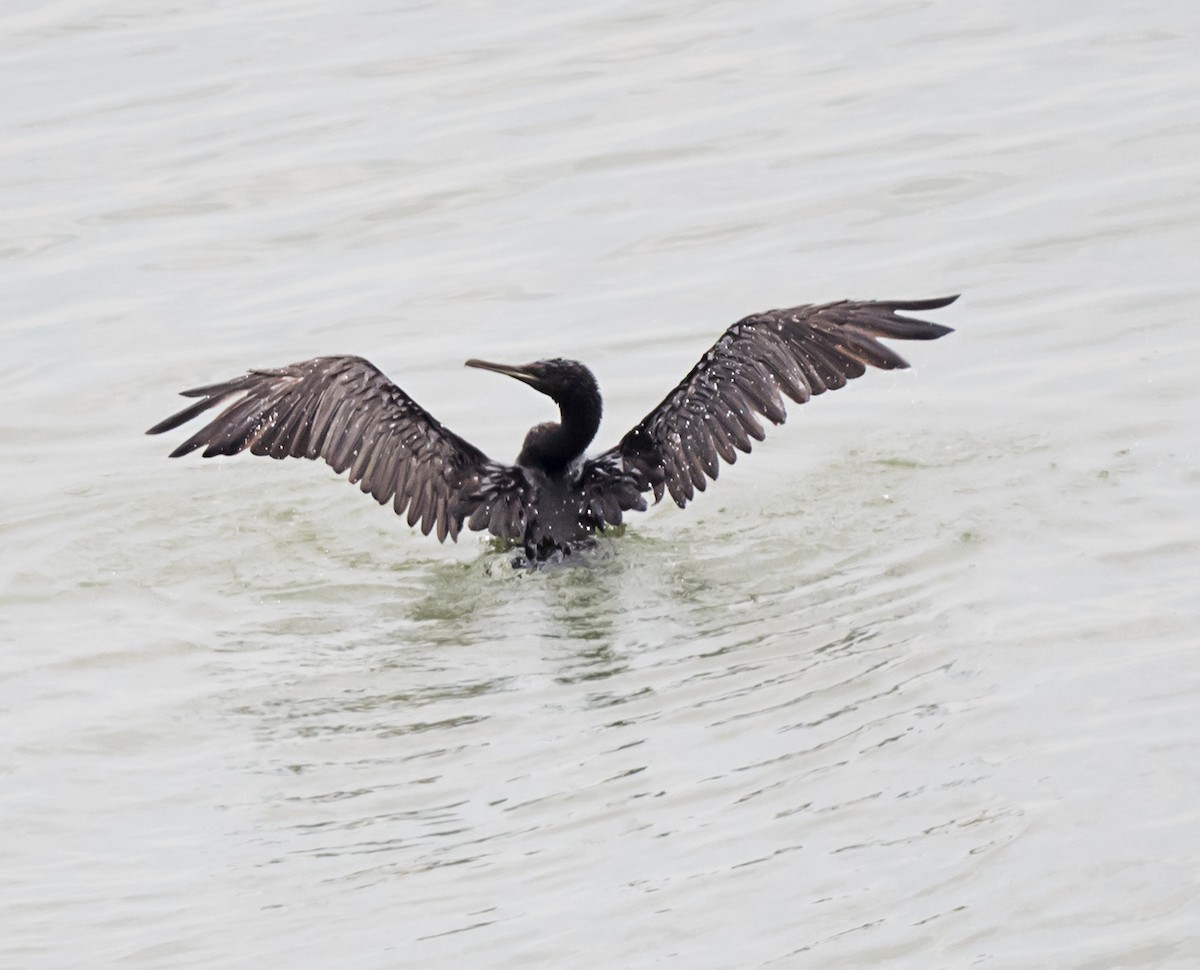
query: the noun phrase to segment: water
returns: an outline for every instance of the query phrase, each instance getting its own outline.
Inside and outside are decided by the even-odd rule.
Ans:
[[[1200,126],[1196,11],[1184,3],[979,6],[926,3],[511,5],[505,6],[58,2],[7,6],[0,20],[3,359],[0,710],[0,965],[16,967],[564,967],[1194,967],[1200,959],[1200,701],[1196,404]],[[959,332],[934,344],[905,347],[913,372],[874,375],[805,406],[686,512],[662,507],[598,549],[588,568],[519,575],[477,536],[441,548],[315,466],[250,459],[167,462],[170,443],[140,433],[177,406],[176,389],[327,352],[367,355],[447,424],[499,459],[512,459],[526,426],[550,416],[544,401],[516,383],[461,368],[463,358],[581,357],[606,388],[605,448],[647,411],[731,321],[757,309],[850,296],[918,298],[959,291],[963,300],[934,316]]]

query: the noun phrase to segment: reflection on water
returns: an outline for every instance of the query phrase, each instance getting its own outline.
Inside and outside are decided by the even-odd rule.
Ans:
[[[783,820],[816,809],[803,779],[856,765],[854,787],[864,758],[911,743],[946,718],[940,700],[950,663],[914,648],[913,614],[922,604],[919,587],[901,562],[885,576],[852,559],[790,562],[795,576],[742,600],[746,588],[728,580],[736,570],[776,575],[778,566],[749,547],[709,547],[700,535],[695,547],[659,537],[616,541],[585,568],[530,572],[488,569],[498,552],[470,562],[344,569],[344,588],[289,591],[284,615],[237,641],[236,650],[265,658],[262,676],[247,682],[245,663],[221,693],[223,707],[246,723],[254,742],[242,751],[245,771],[271,771],[284,760],[269,803],[356,803],[317,825],[297,823],[311,840],[298,851],[327,858],[368,853],[395,855],[374,865],[410,872],[469,863],[475,880],[502,878],[517,815],[520,833],[560,829],[573,816],[604,827],[645,799],[654,799],[659,835],[691,838],[686,806],[701,787],[722,790],[730,813],[749,802]],[[716,853],[712,867],[749,865],[753,859]],[[824,812],[859,803],[860,795],[838,797]],[[382,571],[393,583],[376,584]]]
[[[605,967],[1195,967],[1197,963],[1197,746],[1195,380],[1196,71],[1183,8],[842,4],[825,12],[787,4],[554,8],[454,13],[439,5],[147,5],[137,16],[70,0],[2,14],[0,91],[8,94],[0,258],[4,314],[0,623],[0,965],[161,967],[511,965]],[[170,462],[143,430],[170,409],[176,388],[323,353],[369,356],[454,431],[507,461],[547,403],[464,377],[462,359],[573,356],[594,365],[607,394],[602,446],[630,428],[730,322],[758,309],[845,296],[915,298],[962,289],[949,339],[911,349],[913,373],[876,375],[805,405],[686,511],[661,506],[598,544],[583,567],[526,571],[474,534],[446,547],[413,533],[323,468],[302,462]]]

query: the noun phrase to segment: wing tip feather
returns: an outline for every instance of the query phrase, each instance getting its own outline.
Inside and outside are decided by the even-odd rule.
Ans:
[[[947,296],[911,301],[880,301],[894,310],[917,311],[936,310],[950,305],[960,298],[961,292]]]

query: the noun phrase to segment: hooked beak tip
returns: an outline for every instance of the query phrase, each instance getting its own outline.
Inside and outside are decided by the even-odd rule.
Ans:
[[[527,372],[523,366],[500,364],[472,358],[466,361],[464,366],[487,370],[509,376],[528,383],[532,383],[534,379],[532,375]]]
[[[500,372],[504,372],[508,370],[507,366],[486,361],[474,358],[472,358],[465,361],[464,366],[468,367]]]

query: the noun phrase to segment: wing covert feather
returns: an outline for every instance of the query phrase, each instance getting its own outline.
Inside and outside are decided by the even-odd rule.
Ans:
[[[958,296],[917,301],[840,302],[775,310],[749,316],[731,326],[661,403],[612,449],[584,463],[583,481],[598,490],[612,489],[621,510],[636,509],[642,493],[652,491],[657,503],[667,491],[681,508],[706,486],[707,479],[717,479],[720,460],[733,464],[737,450],[748,454],[753,440],[766,437],[760,416],[777,425],[785,422],[784,396],[801,405],[811,397],[843,386],[870,368],[907,369],[907,362],[878,338],[930,340],[952,332],[948,327],[900,315],[904,311],[925,311],[946,307]],[[620,517],[599,506],[609,524],[619,523]]]
[[[295,457],[321,459],[381,504],[391,504],[396,513],[427,534],[436,529],[439,540],[456,537],[467,519],[475,529],[479,511],[485,512],[484,526],[505,538],[519,539],[529,498],[527,484],[517,469],[501,465],[438,422],[372,364],[359,356],[319,357],[275,369],[253,370],[238,378],[182,392],[200,399],[147,431],[154,435],[173,429],[213,408],[217,415],[170,454],[175,458],[203,448],[202,456],[231,455],[244,450],[274,458]],[[496,505],[511,510],[500,516],[491,515]]]

